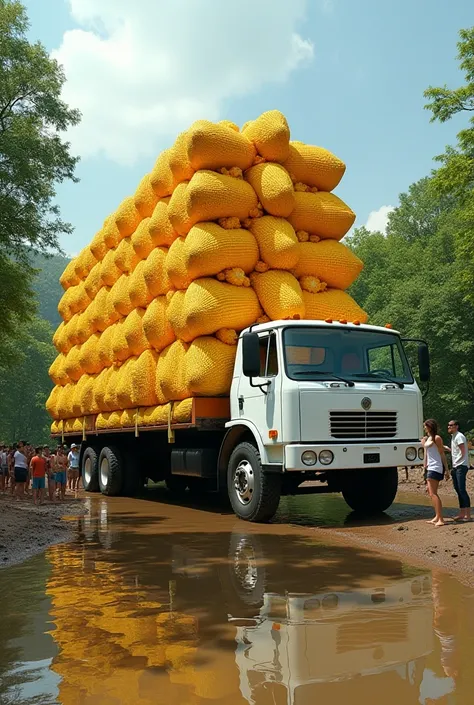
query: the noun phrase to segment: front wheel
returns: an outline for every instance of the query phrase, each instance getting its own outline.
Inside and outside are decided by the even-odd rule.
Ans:
[[[236,515],[243,519],[253,522],[265,522],[270,520],[277,511],[281,494],[281,474],[265,473],[262,468],[260,456],[257,448],[249,442],[242,442],[233,451],[229,461],[227,479],[228,494],[233,509]]]
[[[397,468],[374,469],[347,471],[342,484],[342,493],[346,502],[354,511],[366,514],[375,514],[384,511],[390,507],[394,500],[398,489],[398,475]]]
[[[81,465],[83,486],[85,491],[90,492],[99,492],[99,473],[98,454],[93,447],[90,446],[85,449],[82,459]]]
[[[113,446],[109,447],[105,446],[102,450],[99,457],[99,484],[101,492],[105,495],[110,496],[115,496],[121,493],[123,486],[123,475],[122,458],[119,450]]]

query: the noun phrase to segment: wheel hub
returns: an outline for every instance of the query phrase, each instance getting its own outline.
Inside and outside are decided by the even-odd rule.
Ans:
[[[91,460],[90,458],[86,458],[84,465],[84,477],[86,484],[90,484],[92,477],[92,465]]]
[[[100,467],[100,471],[101,481],[103,487],[107,487],[109,478],[109,466],[107,458],[103,457]]]
[[[254,490],[254,473],[251,464],[246,460],[241,461],[236,469],[234,476],[234,487],[238,500],[244,505],[248,505],[252,498]]]

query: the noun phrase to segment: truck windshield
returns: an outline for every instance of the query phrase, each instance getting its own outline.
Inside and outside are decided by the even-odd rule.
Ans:
[[[392,333],[379,332],[353,328],[344,329],[334,328],[300,327],[287,327],[283,333],[284,355],[287,376],[292,379],[334,380],[339,379],[348,382],[376,381],[393,382],[400,385],[413,383],[413,378],[400,338]]]

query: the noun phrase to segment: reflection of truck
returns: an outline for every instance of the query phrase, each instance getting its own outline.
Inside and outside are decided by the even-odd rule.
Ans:
[[[237,626],[236,660],[240,673],[240,686],[243,697],[250,703],[258,703],[264,692],[275,695],[275,702],[293,704],[338,701],[346,689],[350,702],[374,702],[397,703],[411,694],[407,702],[416,702],[423,674],[424,658],[432,651],[431,577],[427,574],[388,585],[383,588],[366,588],[353,591],[311,595],[287,595],[265,594],[263,606],[253,624],[247,618],[240,627],[238,618],[232,620]],[[357,692],[364,698],[358,701]],[[379,692],[380,699],[374,697]]]
[[[368,512],[384,510],[393,502],[397,488],[397,465],[412,466],[418,464],[423,452],[419,439],[422,419],[421,395],[409,366],[400,335],[391,329],[338,322],[276,321],[255,326],[240,336],[229,398],[194,398],[191,418],[186,422],[157,427],[120,429],[116,432],[96,430],[94,422],[84,425],[81,454],[82,471],[85,489],[110,495],[132,493],[147,478],[165,480],[172,489],[227,491],[236,515],[252,521],[269,520],[276,511],[282,493],[341,492],[352,509]],[[422,382],[429,379],[429,362],[426,344],[419,343],[419,372]],[[318,485],[299,487],[307,480],[318,481]],[[70,433],[71,440],[81,441],[81,437]]]

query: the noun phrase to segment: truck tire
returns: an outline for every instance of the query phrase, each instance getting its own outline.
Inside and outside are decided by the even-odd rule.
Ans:
[[[119,450],[114,446],[109,447],[105,446],[100,453],[98,466],[99,470],[99,484],[101,492],[107,496],[116,496],[121,494],[123,483],[123,469],[122,458]]]
[[[280,474],[265,473],[262,468],[260,455],[257,448],[249,442],[241,442],[234,450],[231,455],[228,466],[227,481],[228,494],[233,510],[238,517],[251,522],[267,522],[273,517],[277,510],[280,500],[282,479]]]
[[[98,454],[95,448],[88,446],[83,453],[81,464],[81,471],[84,490],[88,492],[99,492],[99,473]]]
[[[389,508],[395,499],[398,487],[398,475],[397,468],[383,468],[377,469],[348,471],[345,475],[342,486],[342,494],[347,504],[355,511],[368,515],[382,512]]]

